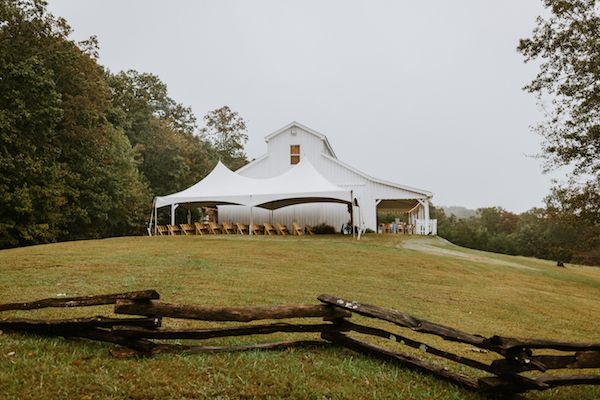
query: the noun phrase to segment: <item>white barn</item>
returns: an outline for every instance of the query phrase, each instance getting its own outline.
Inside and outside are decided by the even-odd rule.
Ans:
[[[429,218],[429,204],[432,197],[431,192],[373,178],[341,161],[336,156],[326,136],[299,123],[293,122],[265,137],[267,145],[267,153],[251,162],[237,171],[240,175],[252,178],[269,178],[282,174],[303,159],[307,158],[317,171],[335,185],[351,191],[358,204],[354,215],[355,225],[378,231],[377,211],[398,211],[407,213],[407,222],[415,225],[417,234],[436,234],[436,221]],[[321,223],[329,224],[339,230],[343,224],[350,221],[350,206],[342,204],[320,203],[312,203],[289,206],[273,211],[257,208],[253,210],[253,223],[276,222],[291,226],[293,221],[301,225],[317,225]],[[238,221],[244,223],[250,223],[250,213],[247,207],[226,205],[218,207],[218,217],[220,221]]]

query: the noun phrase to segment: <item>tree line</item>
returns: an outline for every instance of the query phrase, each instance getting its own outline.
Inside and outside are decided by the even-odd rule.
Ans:
[[[247,139],[245,121],[227,106],[209,112],[204,118],[205,128],[199,129],[193,111],[169,97],[166,85],[155,75],[131,70],[113,74],[98,63],[98,44],[94,37],[77,43],[70,39],[71,28],[64,19],[55,17],[48,12],[44,0],[0,0],[0,248],[51,242],[142,233],[150,212],[152,198],[184,189],[204,177],[220,159],[231,168],[238,168],[247,162],[243,147]]]
[[[568,262],[589,265],[600,265],[600,229],[585,219],[579,218],[569,210],[564,210],[558,201],[561,194],[556,190],[547,198],[545,207],[535,208],[519,214],[508,211],[500,207],[479,208],[476,215],[468,218],[459,218],[454,215],[449,216],[440,208],[432,207],[431,214],[438,222],[438,235],[460,246],[487,251],[547,259],[564,263]]]

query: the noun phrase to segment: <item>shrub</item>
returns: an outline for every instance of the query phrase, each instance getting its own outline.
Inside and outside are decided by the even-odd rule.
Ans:
[[[334,227],[330,225],[324,224],[326,223],[322,223],[313,227],[313,232],[316,234],[335,234],[336,232]]]

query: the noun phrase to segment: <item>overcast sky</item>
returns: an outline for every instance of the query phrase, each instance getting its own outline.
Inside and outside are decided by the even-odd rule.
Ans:
[[[65,17],[74,29],[73,39],[80,40],[95,34],[100,41],[100,62],[114,72],[130,69],[156,74],[167,84],[172,98],[191,107],[199,120],[210,110],[227,104],[246,119],[249,133],[247,153],[252,160],[266,152],[265,136],[294,120],[325,134],[340,159],[373,176],[434,192],[434,204],[466,206],[472,208],[496,205],[518,212],[540,205],[549,188],[551,176],[542,174],[541,161],[528,156],[539,152],[539,139],[529,128],[543,117],[533,96],[520,90],[536,74],[537,66],[524,64],[516,49],[519,38],[531,35],[536,16],[544,12],[540,0],[322,1],[102,1],[49,0],[50,12]]]

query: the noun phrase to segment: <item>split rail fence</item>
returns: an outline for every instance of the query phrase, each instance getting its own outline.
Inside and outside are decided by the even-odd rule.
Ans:
[[[151,355],[176,352],[197,353],[275,349],[304,346],[322,346],[335,345],[433,375],[469,389],[491,392],[518,393],[569,385],[600,385],[600,374],[547,374],[551,370],[600,369],[600,343],[579,343],[534,339],[521,339],[497,336],[487,337],[472,334],[447,326],[420,319],[396,310],[356,302],[325,294],[318,296],[320,304],[240,307],[213,307],[200,305],[167,303],[160,300],[159,293],[152,289],[135,292],[79,297],[51,298],[22,303],[0,304],[0,311],[19,310],[31,310],[49,307],[78,307],[114,304],[114,313],[127,316],[96,316],[85,318],[45,320],[17,318],[0,319],[0,330],[37,335],[84,338],[121,345],[109,351],[115,356]],[[206,346],[194,344],[172,344],[164,341],[187,339],[199,340],[224,337],[270,334],[277,332],[315,333],[320,336],[311,340],[293,340],[235,346]],[[483,372],[478,378],[452,371],[438,364],[412,355],[381,347],[351,336],[352,332],[392,341]],[[495,353],[496,359],[487,362],[445,351],[399,333],[397,328],[407,329],[413,333],[434,335],[449,341],[462,343],[480,351]],[[244,323],[261,320],[304,319],[300,322],[274,322],[214,328],[197,328],[175,329],[162,327],[162,318],[173,318],[198,321],[234,321]],[[385,321],[394,325],[394,331],[352,322],[349,318],[354,314]],[[316,323],[304,323],[308,318],[319,319]]]

